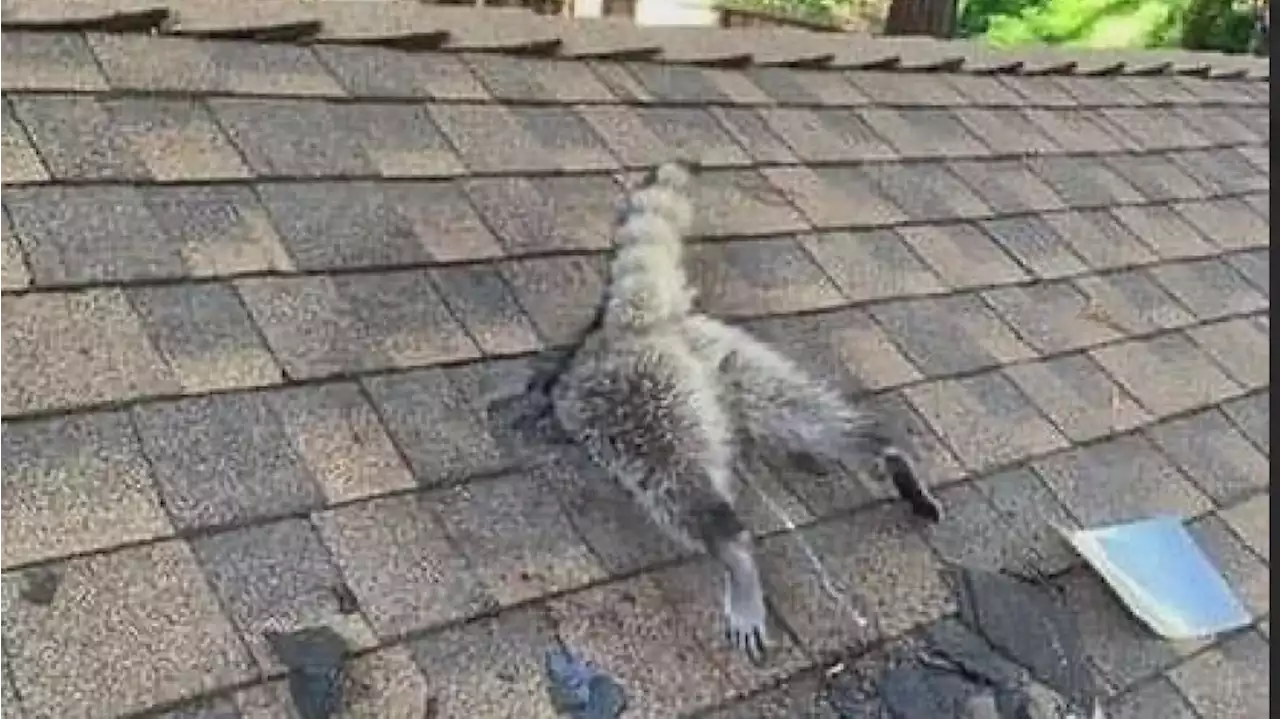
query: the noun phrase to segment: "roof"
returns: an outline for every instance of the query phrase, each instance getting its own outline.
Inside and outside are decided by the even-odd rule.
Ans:
[[[187,710],[183,716],[284,716],[291,706],[269,633],[330,626],[358,650],[347,700],[364,716],[542,716],[541,649],[553,634],[620,677],[639,712],[663,717],[722,705],[748,716],[813,686],[809,672],[829,651],[902,633],[952,611],[937,568],[954,558],[995,567],[1028,560],[1087,601],[1085,639],[1106,682],[1132,704],[1155,694],[1209,716],[1261,716],[1266,694],[1228,695],[1269,672],[1267,655],[1234,639],[1191,656],[1144,637],[1045,531],[1046,519],[1094,524],[1166,511],[1188,515],[1257,615],[1269,613],[1269,67],[1265,59],[1177,53],[994,52],[974,45],[775,30],[662,29],[406,3],[60,2],[3,2],[3,558],[5,714],[67,717]],[[662,545],[611,485],[575,464],[526,472],[479,413],[482,398],[518,387],[531,354],[567,340],[595,308],[615,205],[632,173],[674,156],[701,162],[699,237],[691,261],[709,311],[745,323],[809,365],[888,410],[911,434],[953,518],[936,530],[913,527],[901,507],[852,477],[775,479],[812,543],[875,618],[878,637],[861,636],[827,608],[775,521],[755,516],[785,638],[780,659],[768,672],[743,667],[719,642],[714,575]]]

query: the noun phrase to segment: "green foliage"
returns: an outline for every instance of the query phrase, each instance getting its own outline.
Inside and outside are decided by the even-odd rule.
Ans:
[[[979,37],[999,47],[1038,43],[1102,48],[1127,47],[1182,47],[1190,49],[1241,52],[1248,50],[1253,28],[1252,7],[1237,0],[967,0],[962,7],[958,24],[961,35]]]

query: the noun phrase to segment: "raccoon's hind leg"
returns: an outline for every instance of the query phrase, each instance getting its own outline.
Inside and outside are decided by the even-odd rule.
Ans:
[[[691,347],[706,361],[715,363],[738,432],[767,455],[784,458],[792,464],[807,471],[847,466],[870,469],[890,481],[915,514],[936,523],[942,516],[942,508],[914,467],[906,452],[895,442],[878,415],[854,407],[830,387],[806,374],[796,363],[743,330],[706,316],[695,316],[684,323]]]
[[[726,570],[724,598],[725,634],[727,641],[757,665],[767,658],[768,637],[767,632],[767,610],[762,580],[754,551],[751,534],[731,507],[726,502],[718,502],[707,507],[694,509],[690,514],[689,519],[708,553],[722,564]]]

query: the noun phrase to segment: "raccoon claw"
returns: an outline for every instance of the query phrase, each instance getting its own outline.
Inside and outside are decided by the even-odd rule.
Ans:
[[[726,621],[725,636],[728,643],[738,650],[743,652],[751,662],[757,666],[763,664],[767,657],[767,647],[766,612],[763,605],[746,608],[738,606],[730,600],[726,607]]]

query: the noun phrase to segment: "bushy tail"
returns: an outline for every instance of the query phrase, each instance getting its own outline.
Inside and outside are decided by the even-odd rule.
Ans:
[[[620,331],[644,331],[681,318],[690,312],[695,294],[689,283],[683,261],[685,237],[692,223],[693,209],[688,193],[690,173],[675,162],[657,167],[627,199],[626,207],[615,235],[616,253],[610,267],[610,280],[601,323],[606,329]]]

